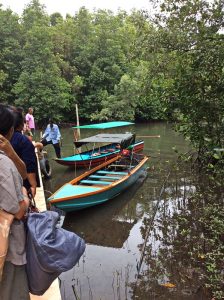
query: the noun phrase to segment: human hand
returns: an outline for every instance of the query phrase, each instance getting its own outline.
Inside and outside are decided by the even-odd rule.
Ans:
[[[22,189],[22,193],[24,198],[24,200],[23,200],[25,204],[27,209],[28,209],[30,203],[30,199],[29,199],[27,191],[25,187],[23,185]]]
[[[0,150],[4,151],[4,152],[14,163],[16,167],[23,179],[26,179],[27,177],[26,167],[24,162],[21,160],[14,150],[10,142],[10,141],[0,134]]]
[[[11,158],[14,153],[14,150],[9,140],[4,137],[4,136],[0,134],[0,150],[4,151],[7,156]]]

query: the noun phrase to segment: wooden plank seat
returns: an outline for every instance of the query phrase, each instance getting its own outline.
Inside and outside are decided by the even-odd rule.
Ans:
[[[118,165],[114,164],[116,165],[110,165],[111,168],[117,167],[122,168],[129,168],[129,166],[125,165]]]
[[[81,180],[80,183],[85,184],[100,185],[108,185],[112,183],[113,182],[105,181],[100,181],[94,180],[96,181],[92,180]]]
[[[89,178],[104,179],[117,180],[123,177],[121,176],[113,176],[99,175],[90,175]]]
[[[98,174],[112,174],[116,175],[114,174],[119,175],[126,175],[129,173],[127,172],[123,172],[109,171],[110,170],[106,171],[103,170],[95,172]]]
[[[134,168],[134,166],[132,166],[124,164],[113,164],[111,165],[110,166],[110,167],[114,167],[127,168]]]

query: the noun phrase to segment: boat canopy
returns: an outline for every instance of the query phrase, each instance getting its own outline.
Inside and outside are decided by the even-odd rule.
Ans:
[[[78,148],[85,144],[90,143],[102,143],[106,144],[113,143],[119,144],[121,147],[122,148],[127,148],[127,147],[135,142],[135,134],[130,133],[120,134],[113,134],[107,133],[109,134],[100,134],[83,139],[74,142],[75,146]]]
[[[113,122],[109,122],[94,124],[85,125],[72,127],[72,128],[77,129],[107,129],[117,127],[133,125],[135,123],[123,121],[115,121]]]

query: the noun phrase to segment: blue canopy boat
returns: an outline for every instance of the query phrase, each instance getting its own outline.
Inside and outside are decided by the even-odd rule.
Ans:
[[[83,139],[74,142],[76,149],[78,149],[84,145],[94,145],[90,150],[83,151],[77,154],[71,156],[65,157],[59,159],[55,159],[56,162],[62,165],[68,166],[85,167],[89,167],[98,165],[120,154],[122,150],[126,148],[133,149],[134,152],[138,152],[144,149],[144,140],[135,141],[135,135],[131,133],[120,134],[110,133],[106,133],[104,134],[99,134]],[[135,123],[120,121],[114,122],[109,122],[97,124],[93,124],[74,127],[72,128],[79,129],[83,128],[94,129],[108,129],[116,127],[131,125]],[[99,144],[101,146],[95,146]]]
[[[48,202],[62,210],[67,211],[73,211],[86,208],[103,203],[115,197],[135,183],[141,175],[149,158],[141,154],[134,154],[132,151],[124,155],[120,155],[107,161],[77,177],[64,185],[50,197],[48,198]]]

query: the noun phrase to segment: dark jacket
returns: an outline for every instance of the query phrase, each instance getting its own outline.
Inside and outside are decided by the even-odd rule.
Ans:
[[[37,160],[35,152],[35,148],[31,141],[30,141],[26,135],[24,135],[19,131],[15,131],[10,141],[14,149],[17,154],[25,164],[26,165],[27,173],[35,173],[37,174],[38,167],[37,166]],[[29,180],[25,179],[23,185],[27,188],[25,189],[29,190],[30,186]]]

